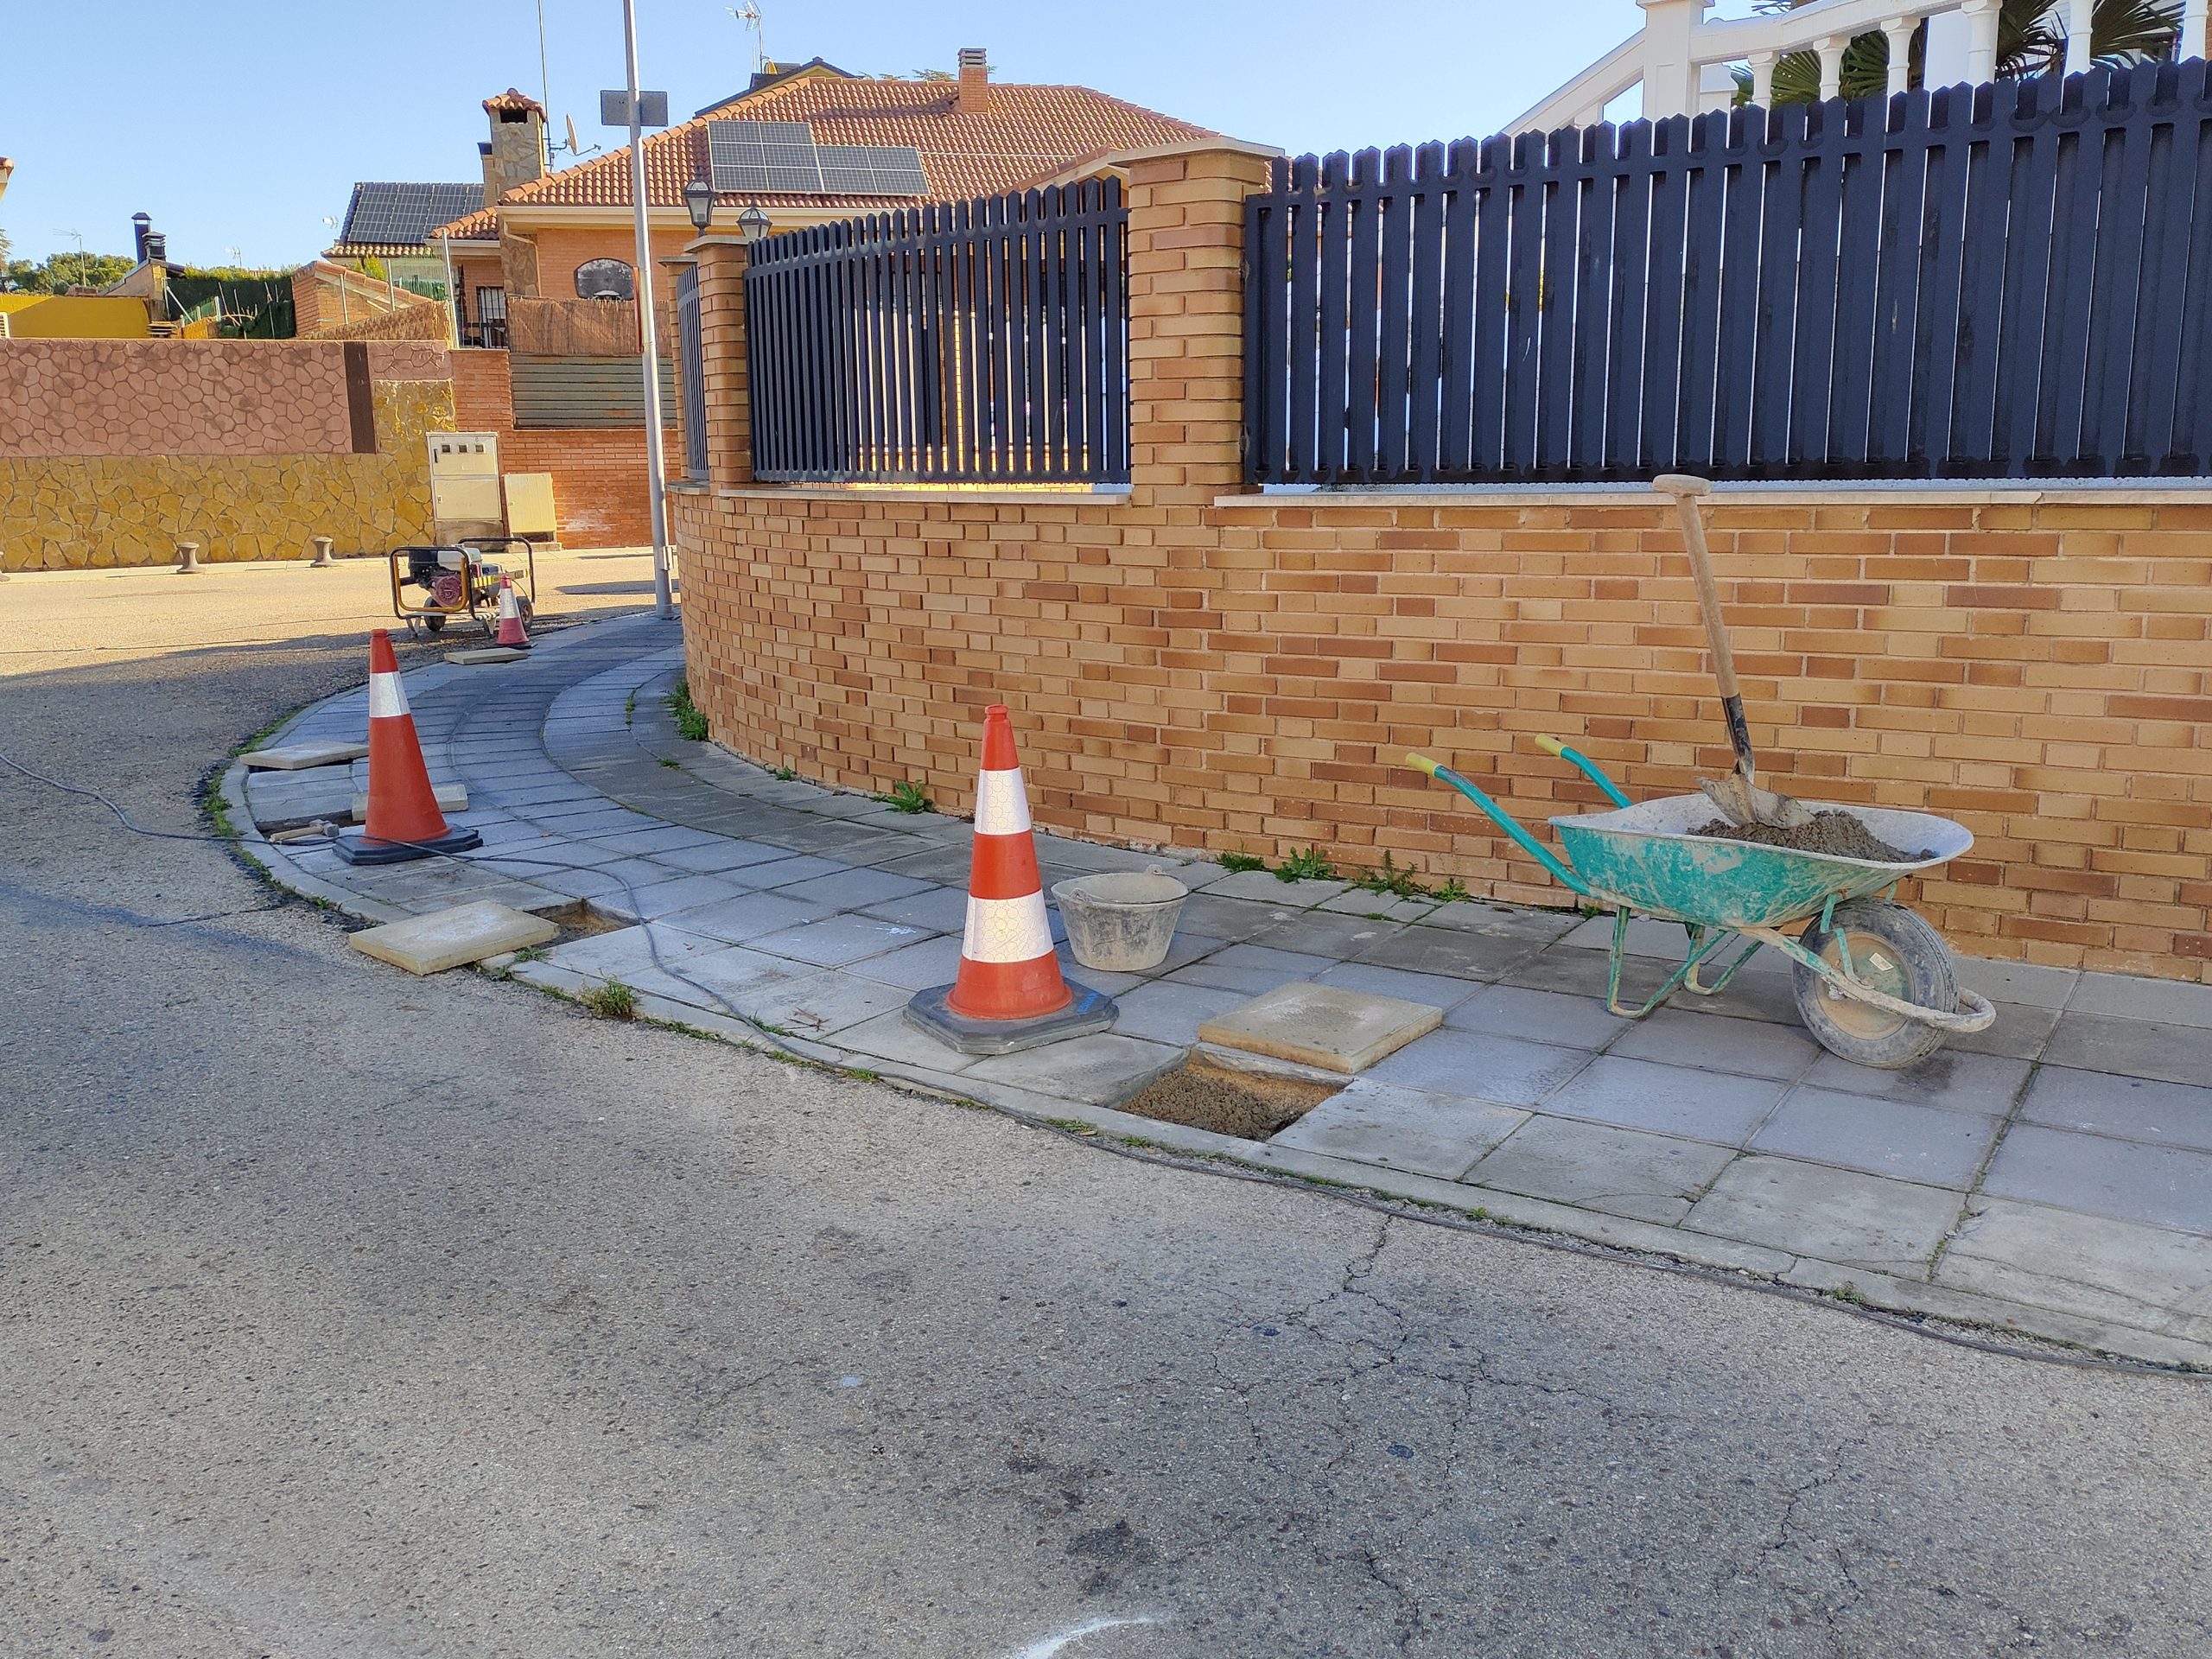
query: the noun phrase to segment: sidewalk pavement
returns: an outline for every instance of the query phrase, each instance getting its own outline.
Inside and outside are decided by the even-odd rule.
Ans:
[[[1344,884],[1230,873],[1195,855],[1143,855],[1039,835],[1045,884],[1096,871],[1165,868],[1193,888],[1168,961],[1144,976],[1066,971],[1120,1000],[1113,1032],[993,1058],[959,1055],[903,1022],[912,992],[952,978],[964,912],[969,826],[790,780],[676,733],[662,699],[683,671],[677,625],[639,617],[550,633],[523,664],[414,671],[406,683],[434,781],[465,783],[485,849],[466,860],[353,869],[326,849],[251,845],[281,884],[378,921],[486,897],[539,912],[582,902],[613,926],[514,966],[516,978],[570,994],[615,979],[637,990],[641,1013],[1029,1115],[1785,1283],[1901,1311],[1999,1326],[2158,1363],[2212,1365],[2212,987],[1961,958],[1961,980],[1997,1002],[1996,1025],[1903,1074],[1865,1070],[1822,1052],[1798,1026],[1786,965],[1757,957],[1722,995],[1623,1021],[1604,1008],[1610,917],[1379,897]],[[1132,1116],[1113,1109],[1186,1056],[1202,1020],[1295,979],[1370,991],[1441,1007],[1444,1021],[1263,1144]],[[309,803],[352,785],[345,772],[249,776],[236,766],[223,785],[240,827],[344,810]],[[267,741],[361,736],[366,694],[358,690],[308,709]],[[1680,929],[1638,922],[1626,991],[1648,995],[1679,957]]]

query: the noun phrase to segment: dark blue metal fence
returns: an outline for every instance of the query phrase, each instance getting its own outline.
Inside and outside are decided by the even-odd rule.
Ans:
[[[1127,217],[1118,183],[1109,179],[972,203],[935,205],[766,238],[755,247],[745,279],[754,474],[769,480],[1123,481],[1128,467],[1125,254]]]
[[[1738,478],[2184,475],[2212,474],[2212,99],[2202,60],[1858,99],[1279,162],[1272,189],[1248,201],[1246,458],[1255,481],[1329,484],[1633,479],[1670,469]]]
[[[676,296],[679,391],[682,401],[682,428],[684,442],[685,478],[695,482],[707,480],[709,470],[699,270],[696,264],[682,266],[677,274]]]

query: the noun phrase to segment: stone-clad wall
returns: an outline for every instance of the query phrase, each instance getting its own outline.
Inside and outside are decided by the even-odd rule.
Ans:
[[[1240,483],[1234,157],[1217,151],[1131,168],[1133,485],[1125,499],[947,490],[810,491],[749,484],[742,454],[714,448],[715,487],[672,493],[692,690],[721,743],[821,781],[879,791],[909,779],[951,811],[970,808],[982,707],[1010,704],[1039,823],[1103,841],[1281,854],[1313,843],[1346,868],[1395,861],[1492,897],[1559,905],[1568,896],[1455,795],[1402,766],[1413,748],[1458,766],[1534,828],[1599,798],[1533,740],[1551,734],[1583,746],[1636,798],[1683,791],[1730,762],[1678,525],[1662,500],[1530,490],[1503,497],[1249,494]],[[1713,548],[1755,737],[1777,786],[1815,798],[1936,810],[1972,828],[1975,849],[1905,896],[1961,947],[1980,954],[2212,981],[2212,495],[1956,489],[1921,494],[1827,486],[1724,496],[1713,512]],[[738,283],[702,275],[717,334],[743,349]]]
[[[50,433],[41,450],[0,440],[0,569],[20,570],[126,566],[172,561],[179,536],[199,540],[205,560],[303,557],[315,534],[333,536],[340,553],[380,553],[393,543],[429,539],[431,528],[426,432],[453,428],[453,395],[442,346],[405,342],[354,347],[365,353],[374,450],[357,454],[342,345],[300,342],[211,342],[218,354],[197,359],[215,393],[236,393],[235,401],[175,394],[203,345],[174,340],[131,343],[149,357],[119,363],[81,348],[119,342],[45,341],[18,344],[80,348],[35,365],[35,374],[7,365],[12,347],[0,344],[0,378],[64,375],[78,390],[78,412],[62,424],[81,448],[59,454]],[[302,424],[281,447],[277,410],[296,411]],[[130,379],[143,373],[151,388],[133,413]],[[207,430],[186,429],[184,411],[209,410]]]

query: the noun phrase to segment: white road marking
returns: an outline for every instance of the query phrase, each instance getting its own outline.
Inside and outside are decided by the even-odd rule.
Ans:
[[[1050,1659],[1089,1636],[1111,1628],[1154,1624],[1163,1622],[1157,1615],[1140,1615],[1127,1617],[1096,1617],[1045,1637],[1008,1656],[1008,1659]]]

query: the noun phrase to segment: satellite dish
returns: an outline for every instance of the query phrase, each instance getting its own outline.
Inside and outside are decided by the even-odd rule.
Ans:
[[[565,121],[567,138],[567,148],[572,156],[581,154],[572,114],[564,118]]]

